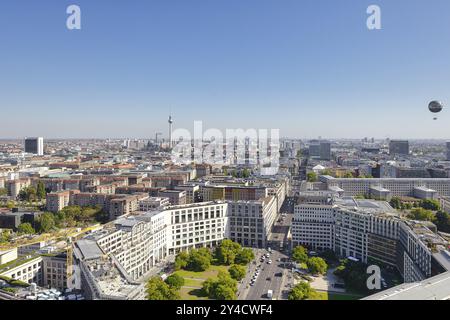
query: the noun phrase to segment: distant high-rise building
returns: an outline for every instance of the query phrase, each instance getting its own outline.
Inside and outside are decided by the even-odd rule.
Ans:
[[[450,142],[447,142],[446,145],[446,155],[447,155],[446,157],[449,162],[450,160]]]
[[[320,155],[320,143],[319,145],[318,141],[311,141],[309,147],[309,156],[312,157],[319,157]]]
[[[33,137],[31,138],[25,138],[24,148],[26,153],[36,154],[34,155],[42,156],[44,153],[43,148],[44,150],[44,145],[43,138],[41,137]]]
[[[408,155],[409,153],[409,141],[405,140],[391,140],[389,143],[389,154],[392,155]]]
[[[331,160],[331,143],[327,141],[323,141],[321,142],[320,143],[320,159],[323,160]]]

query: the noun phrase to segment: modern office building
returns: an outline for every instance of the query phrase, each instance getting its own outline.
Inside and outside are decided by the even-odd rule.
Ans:
[[[392,155],[409,155],[409,141],[405,140],[391,140],[389,143],[389,154]]]
[[[41,279],[42,257],[38,255],[20,256],[17,253],[17,248],[1,252],[0,253],[0,262],[3,262],[0,265],[0,276],[7,277],[16,280],[31,284],[32,283],[41,283]]]
[[[331,143],[327,141],[321,141],[320,144],[320,159],[328,161],[331,160]]]
[[[450,263],[446,258],[448,242],[434,231],[427,223],[417,222],[402,219],[386,202],[370,200],[359,200],[347,197],[334,199],[330,203],[328,195],[324,195],[324,201],[314,204],[300,203],[295,206],[295,212],[292,224],[292,246],[303,245],[315,250],[330,249],[334,251],[341,257],[350,257],[365,263],[371,262],[379,262],[396,267],[406,282],[420,281],[436,274],[450,270]]]
[[[203,202],[203,203],[174,206],[170,207],[164,211],[169,220],[168,227],[168,249],[170,254],[175,254],[181,251],[187,251],[193,248],[206,247],[212,247],[216,245],[222,240],[229,237],[228,207],[228,203],[221,201]]]
[[[228,207],[229,227],[230,231],[229,236],[230,239],[239,243],[244,246],[248,246],[261,248],[265,248],[272,227],[277,215],[277,210],[276,201],[274,196],[270,196],[256,201],[232,201],[228,203]]]
[[[27,154],[28,153],[36,155],[41,156],[44,154],[44,142],[42,137],[31,137],[29,138],[25,138],[24,145],[24,150]]]
[[[309,155],[310,157],[318,159],[327,161],[331,160],[331,143],[328,141],[324,141],[312,140],[310,141],[309,150]]]
[[[435,198],[439,196],[444,197],[450,197],[450,178],[361,178],[336,178],[329,176],[320,176],[319,179],[326,184],[326,189],[340,194],[344,196],[356,196],[377,194],[381,190],[388,191],[390,197],[421,197],[429,199]],[[385,196],[388,196],[385,191]]]

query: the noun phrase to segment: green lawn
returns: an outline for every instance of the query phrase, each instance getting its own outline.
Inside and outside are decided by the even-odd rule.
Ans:
[[[328,300],[328,296],[327,292],[316,292],[316,294],[309,300]]]
[[[184,278],[185,282],[184,285],[190,287],[196,287],[201,288],[204,280],[196,280],[188,278]]]
[[[219,266],[211,265],[209,269],[205,271],[201,272],[198,272],[183,270],[176,271],[175,273],[181,276],[186,279],[201,279],[205,280],[211,278],[216,278],[220,270],[221,271],[227,272],[227,271],[229,267],[227,266]]]
[[[201,289],[195,289],[184,287],[182,287],[179,292],[182,300],[206,300],[209,298],[202,295]]]
[[[185,285],[180,290],[181,299],[188,300],[207,299],[207,297],[202,296],[202,292],[201,289],[204,281],[208,279],[213,279],[217,278],[219,271],[227,272],[229,267],[230,266],[221,266],[211,265],[209,269],[205,271],[201,272],[188,271],[184,270],[179,270],[174,273],[179,275],[185,279]]]

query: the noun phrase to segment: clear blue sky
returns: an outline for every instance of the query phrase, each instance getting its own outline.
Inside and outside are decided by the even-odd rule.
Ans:
[[[280,128],[282,136],[305,137],[332,137],[450,138],[450,110],[444,110],[437,122],[427,111],[428,101],[438,98],[450,105],[450,0],[340,0],[96,0],[2,0],[0,4],[0,138],[38,135],[46,137],[153,137],[156,131],[167,132],[166,122],[170,107],[175,119],[175,127],[191,128],[194,120],[203,120],[206,127],[229,128]],[[82,31],[66,30],[66,7],[71,4],[80,5],[82,12]],[[382,10],[382,31],[369,31],[366,26],[368,4],[378,4]]]

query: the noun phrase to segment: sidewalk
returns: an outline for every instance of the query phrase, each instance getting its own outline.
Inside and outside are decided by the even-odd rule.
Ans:
[[[240,300],[246,300],[246,298],[249,292],[251,287],[249,284],[252,277],[255,272],[257,267],[259,263],[258,263],[261,253],[265,250],[261,249],[254,249],[255,258],[248,266],[247,272],[244,278],[238,285],[238,292],[237,299]]]

